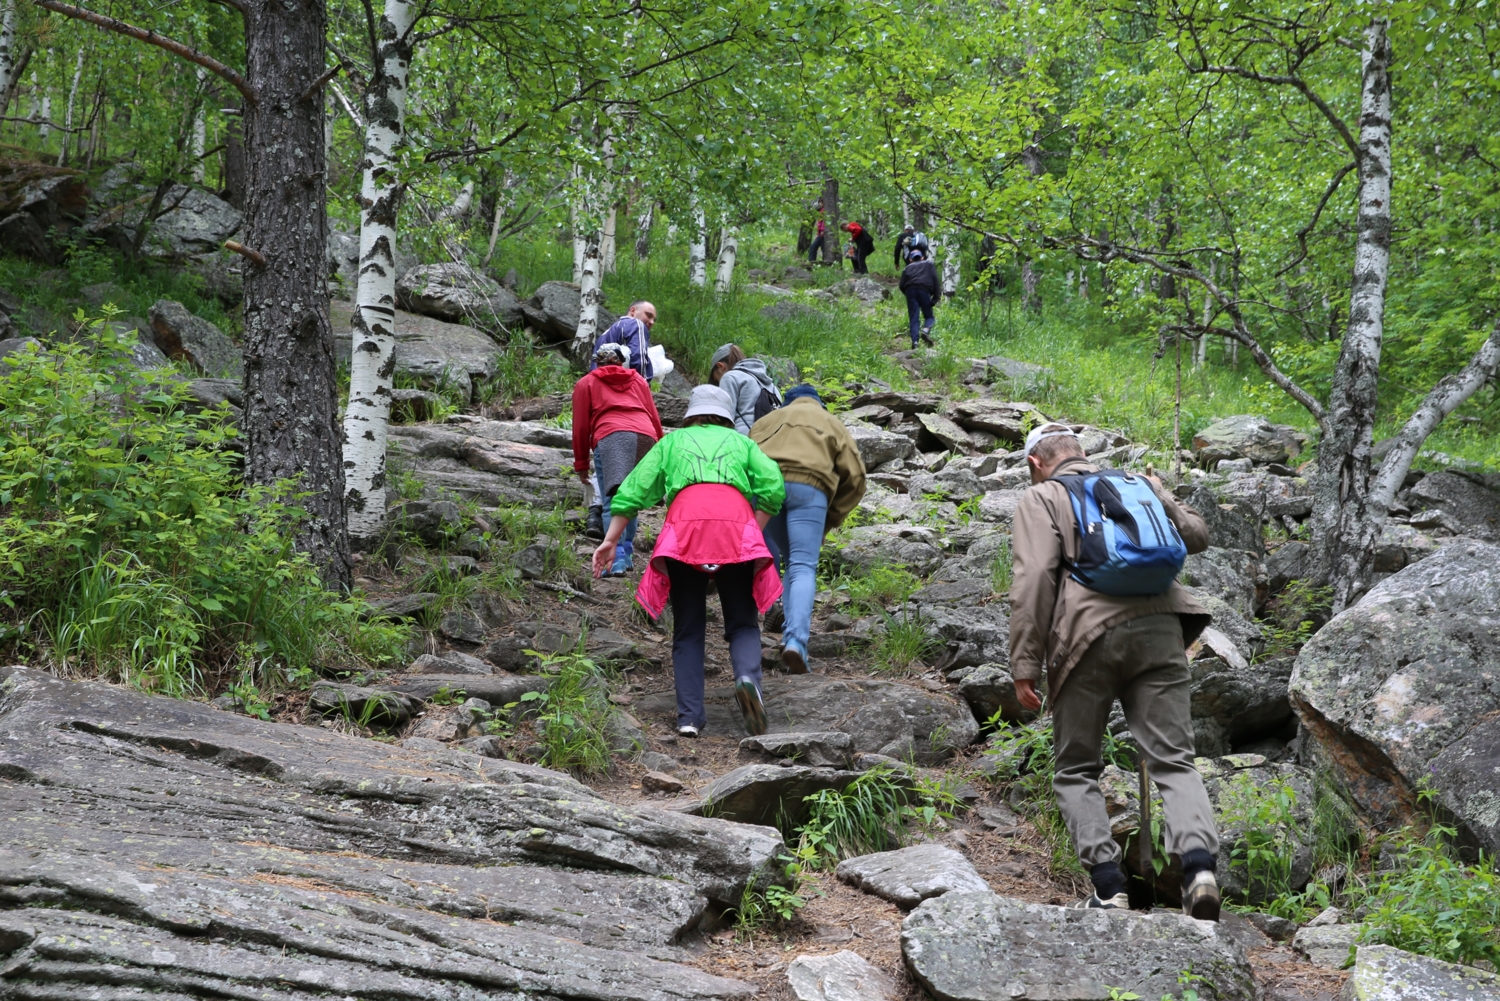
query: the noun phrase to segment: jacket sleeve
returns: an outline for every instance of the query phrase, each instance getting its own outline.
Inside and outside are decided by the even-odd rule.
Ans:
[[[1012,609],[1010,623],[1010,670],[1014,679],[1038,680],[1043,677],[1049,635],[1057,596],[1056,592],[1063,553],[1062,540],[1055,522],[1037,490],[1031,489],[1024,494],[1013,518],[1011,538],[1013,573],[1010,595]]]
[[[773,515],[778,514],[785,500],[785,483],[779,466],[767,456],[755,442],[746,437],[745,444],[747,451],[746,471],[750,489],[750,499],[754,509]]]
[[[898,291],[905,292],[910,285],[907,269],[903,268],[898,283]]]
[[[639,511],[658,504],[665,495],[666,468],[668,447],[659,442],[657,446],[651,448],[627,476],[610,500],[610,511],[612,516],[634,517]]]
[[[733,424],[736,431],[748,436],[755,422],[754,409],[760,386],[758,380],[746,373],[736,373],[732,370],[721,378],[720,387],[729,392],[734,408]]]
[[[1153,486],[1155,492],[1162,503],[1169,518],[1177,528],[1189,554],[1201,553],[1209,547],[1210,543],[1208,527],[1205,520],[1199,512],[1190,505],[1177,499],[1162,487]]]
[[[590,463],[590,447],[592,416],[589,394],[585,386],[585,380],[581,379],[575,385],[572,397],[572,446],[574,458],[573,467],[576,473],[587,473]]]
[[[935,303],[941,298],[942,292],[941,284],[937,268],[935,264],[931,262],[927,262],[927,276],[933,302]]]
[[[856,445],[841,421],[832,418],[837,427],[832,431],[838,453],[834,456],[834,471],[838,481],[838,485],[829,506],[825,523],[825,533],[840,526],[858,505],[866,490],[866,473],[861,456]]]
[[[635,325],[635,331],[628,339],[629,347],[632,353],[631,358],[632,364],[647,382],[653,377],[653,367],[648,354],[650,345],[648,331],[643,321],[637,319]]]

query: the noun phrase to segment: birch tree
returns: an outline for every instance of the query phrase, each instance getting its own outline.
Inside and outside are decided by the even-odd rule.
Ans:
[[[72,133],[74,111],[78,89],[82,78],[85,58],[85,49],[81,46],[77,54],[75,67],[68,93],[65,111],[65,118],[60,151],[57,163],[59,167],[63,166],[67,161]]]
[[[693,218],[689,249],[689,284],[695,287],[705,287],[707,280],[707,223],[706,212],[695,193],[690,199],[690,210]]]
[[[733,227],[724,227],[721,231],[721,239],[715,283],[715,291],[722,294],[731,288],[737,253],[737,230]]]
[[[366,93],[366,121],[361,186],[360,261],[351,330],[350,390],[344,421],[345,502],[349,535],[358,540],[373,539],[384,526],[386,507],[386,457],[395,347],[397,221],[403,186],[396,170],[396,152],[403,140],[412,51],[413,5],[409,0],[386,0],[377,33],[375,70]]]
[[[0,7],[0,94],[9,95],[13,90],[17,73],[16,54],[16,38],[18,19],[17,0],[6,0]],[[6,115],[8,108],[0,108],[0,115]]]

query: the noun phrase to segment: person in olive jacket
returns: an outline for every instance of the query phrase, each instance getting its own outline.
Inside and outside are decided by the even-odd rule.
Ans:
[[[749,437],[780,467],[787,488],[783,509],[766,524],[766,543],[783,570],[783,604],[784,614],[782,663],[794,673],[807,673],[807,650],[816,585],[815,574],[825,533],[841,525],[862,499],[866,484],[865,468],[857,447],[843,422],[827,413],[815,388],[805,384],[788,389],[781,407],[755,421]]]

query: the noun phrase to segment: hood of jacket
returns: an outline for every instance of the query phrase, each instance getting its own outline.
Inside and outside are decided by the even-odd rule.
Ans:
[[[744,372],[752,376],[765,388],[770,390],[779,400],[779,392],[767,369],[764,361],[757,358],[749,358],[737,363],[732,371]]]
[[[626,391],[635,380],[642,377],[632,369],[616,365],[607,365],[596,368],[587,375],[601,381],[614,391]]]

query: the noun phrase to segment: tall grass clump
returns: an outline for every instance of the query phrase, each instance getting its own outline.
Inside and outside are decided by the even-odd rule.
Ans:
[[[130,338],[99,319],[87,322],[79,341],[17,351],[0,362],[0,644],[10,655],[46,662],[61,675],[102,678],[181,697],[208,692],[226,684],[261,685],[321,669],[353,668],[393,660],[405,639],[402,628],[360,622],[358,604],[324,588],[313,565],[292,547],[293,534],[303,517],[291,484],[248,488],[239,481],[238,436],[224,408],[195,412],[185,384],[172,371],[138,371],[130,359]]]

